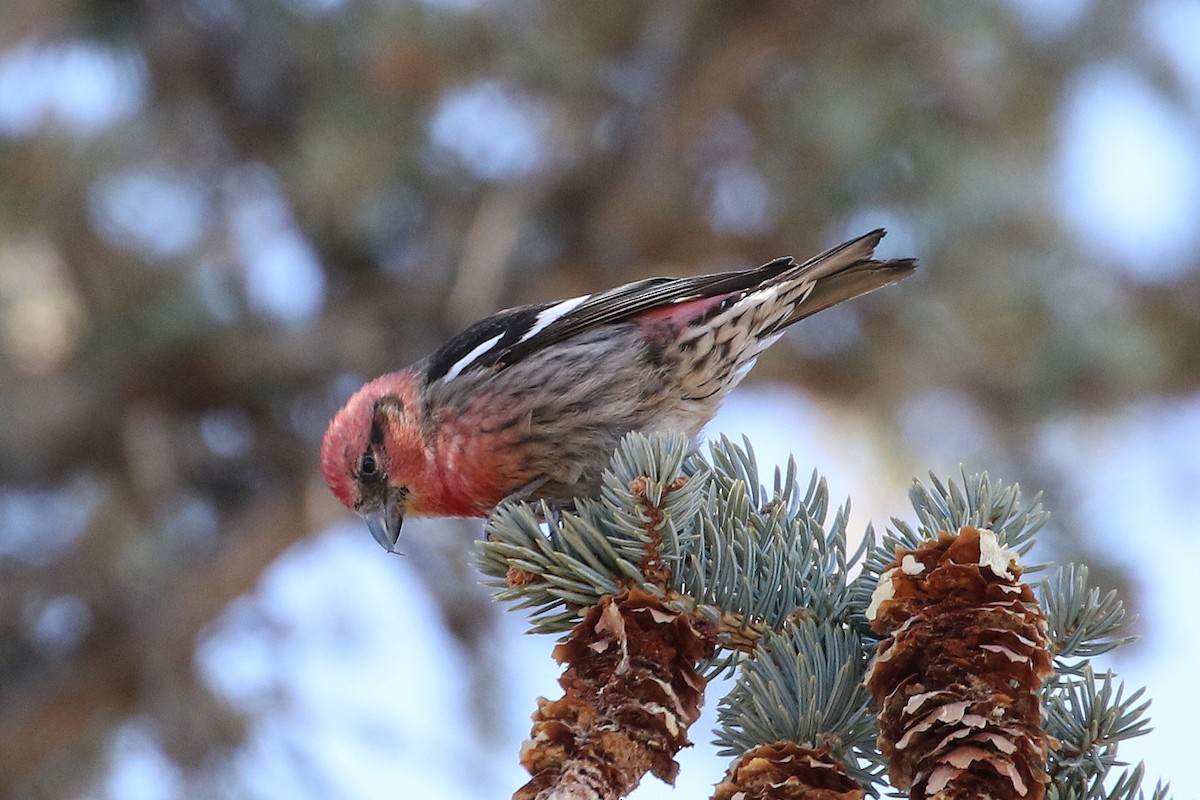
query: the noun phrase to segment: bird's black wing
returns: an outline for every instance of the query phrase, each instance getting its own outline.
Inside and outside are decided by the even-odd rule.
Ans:
[[[747,290],[756,287],[796,265],[792,258],[781,258],[755,269],[679,278],[650,278],[623,285],[601,293],[555,302],[507,309],[478,322],[450,340],[430,357],[425,381],[451,380],[466,371],[510,365],[541,349],[600,326],[622,322],[651,309],[687,300]]]
[[[425,381],[452,380],[463,372],[508,366],[542,349],[597,327],[622,322],[651,309],[693,299],[745,292],[760,287],[787,272],[810,275],[815,283],[843,273],[848,278],[839,283],[835,280],[817,303],[805,304],[806,312],[783,321],[780,328],[804,316],[910,273],[912,261],[874,262],[870,256],[886,232],[878,229],[832,248],[799,265],[789,257],[780,258],[754,269],[679,278],[647,278],[599,293],[551,303],[513,308],[484,319],[450,340],[430,358]],[[856,283],[851,274],[862,266],[878,267],[887,274]]]

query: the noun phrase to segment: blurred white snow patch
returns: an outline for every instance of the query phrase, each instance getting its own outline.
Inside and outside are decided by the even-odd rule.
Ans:
[[[102,506],[106,493],[102,483],[85,474],[77,474],[60,486],[24,489],[0,485],[0,566],[10,559],[31,567],[45,567],[67,553],[87,530],[93,516]]]
[[[782,340],[786,346],[806,356],[827,359],[833,359],[857,342],[861,335],[861,316],[853,303],[845,303],[837,305],[822,312],[819,324],[791,326],[784,331]]]
[[[445,92],[431,117],[428,128],[435,148],[448,155],[477,177],[486,180],[509,180],[523,177],[534,172],[544,164],[548,157],[546,136],[549,117],[543,105],[515,87],[490,80],[483,80]]]
[[[301,323],[310,319],[319,309],[325,296],[325,278],[316,254],[296,224],[290,206],[274,173],[265,165],[252,165],[235,170],[225,182],[232,247],[244,272],[248,300],[255,310],[284,323]]]
[[[862,206],[833,226],[826,238],[826,247],[832,247],[880,228],[887,232],[875,250],[875,257],[880,259],[921,257],[928,249],[928,238],[935,224],[932,220],[926,221],[917,218],[915,212],[906,208],[881,205]]]
[[[774,227],[776,219],[775,204],[770,188],[760,172],[748,163],[733,161],[718,167],[705,177],[709,186],[708,221],[714,233],[732,235],[753,235],[766,233]]]
[[[145,725],[130,721],[124,725],[111,737],[109,747],[109,770],[105,780],[106,797],[112,800],[172,800],[183,797],[184,782],[182,770],[165,755],[156,734]]]
[[[223,457],[233,458],[243,454],[253,442],[253,427],[249,417],[242,409],[230,408],[231,409],[210,410],[202,415],[200,425],[201,436],[205,444],[213,454]]]
[[[476,11],[488,5],[491,0],[419,0],[420,4],[439,11],[464,14]]]
[[[1200,4],[1190,0],[1158,0],[1139,5],[1141,26],[1150,40],[1154,42],[1165,55],[1178,75],[1188,86],[1194,95],[1191,99],[1195,107],[1200,107],[1200,49],[1196,45],[1200,40]]]
[[[441,618],[403,559],[384,555],[358,524],[348,523],[290,549],[265,571],[255,592],[234,602],[203,640],[196,653],[197,670],[214,691],[250,715],[250,735],[235,764],[239,781],[262,795],[306,798],[389,799],[406,793],[452,798],[477,796],[476,776],[453,762],[463,753],[463,721],[471,718],[464,704],[468,695],[460,653],[448,640]]]
[[[145,105],[149,92],[145,65],[138,52],[125,48],[117,48],[86,40],[69,40],[54,42],[27,40],[0,54],[0,136],[23,139],[37,134],[44,128],[62,127],[69,133],[84,136],[95,134],[112,123],[135,114]]]
[[[1185,551],[1195,550],[1200,556],[1200,537],[1195,536],[1196,520],[1200,519],[1200,426],[1200,393],[1181,399],[1157,399],[1140,402],[1110,416],[1079,412],[1048,422],[1038,437],[1041,456],[1070,477],[1078,494],[1081,514],[1112,535],[1102,540],[1105,545],[1115,544],[1123,557],[1158,554],[1167,558],[1164,564],[1171,567]],[[1134,548],[1125,538],[1128,531],[1155,530],[1155,536],[1139,538]]]
[[[1146,760],[1148,779],[1170,780],[1175,797],[1200,797],[1200,774],[1179,767],[1193,757],[1190,745],[1195,739],[1195,680],[1192,673],[1178,665],[1200,662],[1200,639],[1179,634],[1179,624],[1196,606],[1195,578],[1189,566],[1200,561],[1200,538],[1197,534],[1200,512],[1200,393],[1188,397],[1143,401],[1111,415],[1073,414],[1048,423],[1039,436],[1042,457],[1068,478],[1064,493],[1076,504],[1076,516],[1088,535],[1088,548],[1126,566],[1135,574],[1140,609],[1139,642],[1117,653],[1122,657],[1118,671],[1130,689],[1147,686],[1153,732],[1121,744],[1122,761]]]
[[[923,393],[912,395],[904,401],[899,413],[900,433],[916,459],[922,460],[924,466],[940,474],[956,473],[958,464],[988,465],[1000,453],[994,445],[996,434],[989,418],[974,400],[964,393],[947,388],[935,388]]]
[[[344,11],[348,0],[284,0],[284,4],[296,12],[317,16]]]
[[[1029,36],[1034,39],[1057,39],[1071,32],[1090,8],[1093,0],[1054,0],[1050,3],[1045,0],[1006,0],[1005,4],[1010,8]]]
[[[163,163],[152,163],[101,176],[92,186],[89,193],[89,210],[98,234],[113,244],[131,248],[152,257],[167,258],[181,256],[198,243],[208,218],[208,201],[204,183]]]
[[[85,600],[77,595],[65,594],[47,597],[34,597],[26,598],[22,616],[26,631],[43,649],[59,655],[71,652],[81,643],[91,627],[93,618],[90,608]]]
[[[1061,114],[1061,138],[1056,167],[1057,199],[1062,215],[1084,249],[1093,253],[1101,264],[1113,264],[1135,279],[1156,282],[1175,280],[1195,263],[1191,254],[1200,241],[1200,147],[1185,116],[1143,79],[1122,66],[1110,63],[1085,68],[1068,86]]]

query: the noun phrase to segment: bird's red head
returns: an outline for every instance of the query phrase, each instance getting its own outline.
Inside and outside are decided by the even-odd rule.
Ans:
[[[368,383],[355,393],[335,416],[325,434],[321,450],[321,467],[330,488],[343,504],[363,516],[376,539],[387,549],[394,550],[406,511],[419,511],[431,468],[427,455],[420,418],[421,410],[411,374],[406,370],[384,376]]]

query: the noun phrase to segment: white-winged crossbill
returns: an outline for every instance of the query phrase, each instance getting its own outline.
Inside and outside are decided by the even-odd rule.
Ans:
[[[591,295],[502,311],[471,326],[427,358],[363,385],[334,417],[324,437],[320,461],[329,486],[344,504],[364,517],[376,541],[394,553],[404,516],[486,516],[505,498],[544,500],[560,508],[578,497],[597,495],[601,476],[621,438],[630,431],[680,431],[694,440],[728,393],[787,326],[824,309],[910,275],[914,260],[877,261],[871,255],[885,232],[878,229],[800,264],[783,257],[756,269],[682,278],[650,278]]]

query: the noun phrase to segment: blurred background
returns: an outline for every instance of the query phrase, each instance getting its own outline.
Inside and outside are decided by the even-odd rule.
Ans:
[[[1188,796],[1200,795],[1193,753],[1198,639],[1170,620],[1197,609],[1189,564],[1200,551],[1200,3],[1163,1],[715,2],[463,0],[5,0],[0,8],[0,797],[76,799],[285,798],[505,797],[525,780],[515,761],[537,695],[558,696],[550,639],[523,636],[523,618],[491,605],[471,563],[477,523],[406,524],[403,557],[387,556],[325,488],[316,448],[329,417],[360,382],[420,357],[467,323],[504,306],[572,296],[641,277],[747,267],[787,253],[801,258],[879,225],[890,229],[880,253],[922,259],[916,277],[796,326],[761,362],[710,429],[750,437],[766,467],[796,458],[827,473],[834,498],[853,496],[857,528],[910,514],[904,492],[913,475],[981,470],[1044,495],[1055,521],[1042,537],[1040,560],[1084,560],[1139,613],[1139,642],[1106,662],[1154,698],[1155,732],[1124,751]],[[693,735],[676,796],[705,797],[726,768],[708,744],[718,687]],[[672,796],[651,778],[635,798]]]

